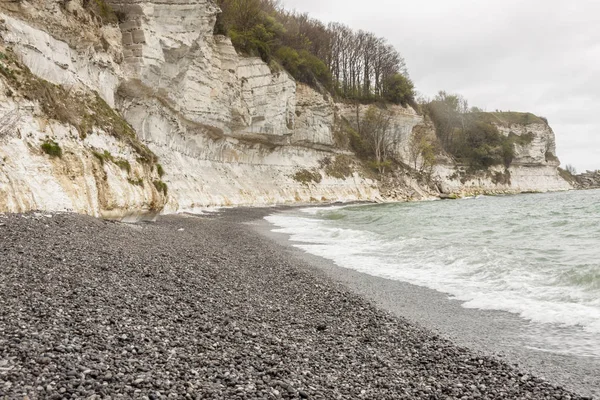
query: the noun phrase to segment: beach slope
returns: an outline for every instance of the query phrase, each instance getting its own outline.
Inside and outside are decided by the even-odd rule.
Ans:
[[[319,272],[306,261],[282,251],[280,245],[259,234],[250,223],[263,217],[268,211],[240,209],[203,216],[161,217],[157,223],[128,225],[71,214],[0,215],[0,398],[131,398],[266,399],[289,398],[333,399],[452,399],[456,398],[523,399],[579,399],[578,395],[516,370],[503,362],[470,351],[380,309]]]

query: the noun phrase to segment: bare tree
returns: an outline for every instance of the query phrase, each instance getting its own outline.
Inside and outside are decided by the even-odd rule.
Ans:
[[[301,69],[317,75],[329,85],[332,79],[338,94],[347,99],[369,100],[375,97],[383,97],[391,77],[400,74],[408,78],[405,62],[397,50],[383,39],[367,31],[355,31],[343,24],[333,22],[326,25],[304,13],[284,10],[276,0],[216,0],[223,11],[218,18],[219,33],[229,33],[236,48],[243,53],[260,56],[267,62],[272,56],[288,63],[287,68],[296,69],[297,79]],[[301,68],[292,68],[290,64],[299,65]],[[325,69],[314,59],[323,62]]]
[[[392,119],[393,115],[390,111],[371,106],[366,112],[361,125],[361,133],[375,159],[375,165],[380,173],[384,173],[394,152],[394,148],[396,137],[392,124]]]
[[[423,144],[422,135],[420,135],[416,131],[411,137],[409,144],[409,153],[410,161],[412,165],[415,170],[419,170],[419,163],[421,156]]]
[[[413,165],[413,168],[420,173],[427,173],[428,177],[430,177],[434,166],[436,153],[439,151],[439,147],[435,138],[432,140],[428,137],[428,133],[426,129],[414,128],[409,144],[409,153],[410,161]]]

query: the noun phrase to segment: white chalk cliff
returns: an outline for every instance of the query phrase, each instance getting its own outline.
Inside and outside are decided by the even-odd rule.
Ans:
[[[259,205],[322,201],[381,200],[380,185],[357,167],[351,176],[329,176],[324,161],[344,157],[351,159],[353,154],[339,147],[336,132],[339,122],[356,116],[356,107],[335,103],[331,97],[297,82],[284,71],[273,72],[261,59],[238,56],[228,38],[212,34],[218,9],[212,0],[112,0],[108,2],[122,16],[120,26],[103,24],[101,18],[84,7],[81,1],[25,0],[0,4],[0,121],[0,212],[20,212],[35,209],[72,211],[113,218],[192,210],[208,206]],[[554,135],[548,125],[498,126],[505,135],[533,134],[531,143],[517,148],[517,155],[510,169],[510,182],[494,179],[494,174],[462,182],[453,163],[435,166],[434,177],[443,192],[564,190],[571,188],[557,173],[558,162],[547,154],[555,154]],[[78,115],[54,116],[45,100],[62,101],[50,95],[37,99],[23,82],[39,82],[58,84],[70,99],[79,99]],[[408,163],[408,148],[414,128],[426,122],[411,108],[394,107],[398,154]],[[409,178],[402,180],[407,197],[420,198],[436,194]],[[41,147],[44,143],[55,143],[62,151],[62,157],[46,154]],[[306,170],[320,177],[309,181],[295,176]],[[122,128],[116,132],[102,121],[116,121]],[[131,125],[138,139],[130,137],[122,117]],[[158,159],[145,156],[144,144]],[[103,100],[88,105],[96,93]],[[50,86],[49,92],[63,93]]]
[[[469,194],[498,193],[513,193],[568,190],[573,188],[558,174],[559,161],[556,157],[556,146],[554,133],[548,124],[544,123],[516,124],[505,124],[497,123],[496,125],[500,133],[506,136],[513,135],[520,137],[528,136],[529,139],[522,143],[515,143],[515,156],[509,168],[501,167],[494,167],[476,176],[460,176],[464,168],[450,164],[445,164],[436,165],[435,170],[441,191],[445,193]]]

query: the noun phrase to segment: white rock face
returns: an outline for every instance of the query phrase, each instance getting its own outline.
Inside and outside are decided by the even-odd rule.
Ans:
[[[0,82],[0,188],[0,212],[23,212],[36,209],[54,211],[71,211],[109,218],[126,219],[151,218],[161,211],[167,199],[152,184],[159,178],[151,167],[138,162],[138,156],[129,145],[96,128],[91,131],[82,139],[77,127],[50,119],[43,112],[36,100],[23,97],[18,88],[3,78]],[[0,45],[13,48],[13,54],[36,76],[55,84],[64,86],[72,93],[98,92],[109,105],[113,104],[118,83],[119,68],[114,58],[114,46],[120,47],[120,34],[116,35],[114,29],[98,29],[108,51],[88,45],[76,51],[66,43],[23,21],[1,13]],[[34,16],[51,26],[59,26],[68,31],[77,22],[66,17],[62,22],[57,19],[55,4],[48,4],[47,14],[39,14],[39,9],[24,2],[26,17]],[[57,143],[63,152],[62,157],[50,157],[42,151],[41,145],[50,140]],[[101,162],[92,152],[102,154],[107,151],[113,159],[129,165],[131,171],[126,171],[111,161]],[[77,7],[77,3],[70,2],[68,6],[83,16],[81,7]],[[12,67],[4,54],[2,64],[9,71]]]
[[[110,5],[127,16],[118,28],[102,25],[83,8],[81,0],[69,0],[60,4],[50,0],[25,0],[1,5],[0,46],[10,46],[34,74],[53,83],[82,91],[97,91],[108,104],[117,108],[159,159],[166,174],[159,178],[157,169],[139,162],[133,148],[98,129],[82,140],[75,127],[49,120],[35,103],[18,96],[8,97],[0,76],[0,118],[10,129],[0,128],[0,211],[67,210],[120,219],[163,212],[193,211],[206,206],[256,205],[324,201],[381,200],[378,184],[355,173],[347,179],[335,179],[326,175],[322,161],[344,152],[335,147],[340,120],[356,119],[356,106],[334,103],[331,98],[295,81],[284,71],[273,71],[259,59],[238,56],[228,38],[212,35],[217,8],[212,0],[109,0]],[[519,145],[509,181],[498,182],[497,172],[506,175],[503,169],[462,183],[453,166],[437,166],[434,173],[443,192],[568,190],[569,186],[556,172],[554,133],[543,124],[500,128],[505,135],[532,136],[531,144]],[[402,161],[410,163],[409,144],[415,127],[423,127],[423,118],[412,109],[392,105],[396,152]],[[405,177],[402,191],[386,190],[398,198],[423,198],[432,192],[420,187],[416,179]],[[128,161],[132,169],[129,174],[112,162],[101,163],[92,153],[106,151],[116,158]],[[57,141],[63,150],[63,158],[52,158],[42,152],[40,146],[47,138]],[[305,170],[321,175],[317,182],[303,182],[294,175]],[[153,183],[160,179],[168,184],[168,199],[157,191]],[[359,116],[366,112],[368,106],[358,106]]]
[[[282,136],[291,135],[294,123],[296,83],[284,72],[272,73],[268,66],[258,58],[242,58],[237,55],[229,39],[212,35],[217,9],[212,1],[204,0],[183,1],[120,1],[111,2],[114,7],[128,14],[128,21],[121,24],[126,70],[125,84],[130,96],[155,97],[166,103],[182,117],[192,122],[204,125],[216,133],[236,136],[251,135],[265,135]]]
[[[211,36],[215,10],[209,2],[191,2],[187,4],[136,4],[132,6],[140,18],[122,24],[124,57],[100,51],[82,52],[19,19],[4,15],[6,29],[1,37],[36,75],[53,83],[99,91],[109,104],[113,104],[117,87],[121,80],[121,103],[124,114],[159,157],[167,175],[163,178],[169,187],[169,204],[163,211],[172,212],[208,206],[253,205],[298,202],[352,200],[371,200],[379,197],[379,192],[375,183],[357,176],[343,180],[324,177],[320,184],[299,182],[292,177],[303,169],[318,169],[320,160],[332,154],[305,146],[288,146],[294,129],[296,105],[296,83],[284,72],[274,73],[259,59],[238,57],[228,38]],[[34,112],[35,104],[30,104],[31,112],[23,113],[23,104],[17,101],[4,110],[19,109],[20,116],[16,129],[27,134],[27,139],[11,136],[3,140],[0,154],[4,157],[0,169],[0,211],[22,212],[31,209],[68,210],[106,217],[127,218],[134,214],[151,214],[162,207],[163,200],[152,184],[158,177],[139,163],[131,149],[100,131],[81,140],[73,127],[45,120],[39,127],[39,112]],[[113,163],[100,164],[91,151],[105,152],[131,163],[134,176],[144,182],[143,186],[132,185],[130,176]],[[59,143],[65,154],[61,159],[50,158],[39,149],[46,137]],[[321,143],[331,145],[331,128],[325,125]],[[305,97],[312,98],[316,92],[304,87]],[[304,108],[308,114],[319,115],[305,102]],[[332,121],[333,111],[326,110],[328,121]],[[121,57],[126,61],[121,67],[117,62]]]
[[[137,156],[127,144],[121,142],[101,131],[95,131],[82,140],[74,127],[38,117],[33,103],[17,103],[3,95],[7,87],[0,81],[0,117],[5,124],[0,132],[0,212],[24,212],[32,210],[70,211],[108,218],[127,219],[152,218],[162,209],[165,199],[151,183],[158,178],[147,166],[137,162]],[[129,173],[111,161],[102,163],[93,155],[92,151],[100,153],[109,152],[114,159],[127,160],[131,168]],[[50,157],[42,151],[41,145],[49,138],[58,143],[63,153],[62,157]],[[129,183],[132,177],[140,181],[141,185]]]
[[[495,167],[474,177],[469,175],[463,178],[454,166],[437,165],[434,169],[434,178],[438,183],[441,192],[465,195],[486,194],[503,194],[527,192],[537,192],[560,191],[572,189],[571,185],[561,178],[555,166],[549,165],[514,165],[508,168],[508,174],[504,167]]]
[[[417,114],[415,110],[410,107],[406,107],[391,105],[387,109],[392,115],[390,130],[393,136],[393,141],[395,145],[396,156],[405,163],[410,164],[409,144],[413,133],[413,129],[418,125],[423,123],[423,117]],[[345,118],[352,123],[356,127],[357,115],[363,118],[370,106],[362,105],[340,104],[339,107],[341,116]]]
[[[462,175],[455,166],[439,165],[435,167],[434,174],[443,193],[469,194],[488,193],[508,193],[556,191],[569,190],[573,188],[570,184],[561,177],[557,169],[560,164],[559,160],[555,157],[556,152],[555,137],[554,133],[550,127],[544,123],[535,123],[531,124],[524,124],[496,125],[499,131],[505,136],[514,135],[521,137],[523,141],[515,143],[515,156],[508,170],[503,167],[495,167],[486,172],[474,177],[467,175]]]
[[[333,133],[336,121],[336,106],[330,96],[322,94],[303,84],[298,84],[296,94],[296,118],[293,132],[292,141],[298,144],[318,144],[328,146],[335,146]]]
[[[164,179],[170,189],[169,211],[188,210],[206,206],[251,205],[317,201],[354,200],[372,200],[380,195],[375,183],[357,176],[348,180],[324,179],[319,183],[305,184],[292,179],[296,173],[304,169],[318,169],[319,161],[332,154],[322,149],[333,145],[334,105],[330,99],[303,85],[299,85],[284,71],[272,72],[268,66],[258,58],[244,58],[237,55],[229,39],[212,35],[216,10],[211,1],[193,0],[180,2],[113,2],[114,6],[128,13],[130,20],[122,24],[126,69],[132,74],[126,77],[124,94],[120,106],[126,118],[160,159],[167,173]]]
[[[115,93],[119,83],[118,72],[118,66],[107,52],[97,52],[92,49],[84,53],[73,51],[66,42],[55,39],[46,32],[35,28],[6,14],[0,14],[0,19],[4,21],[0,33],[0,38],[20,56],[22,62],[30,69],[32,73],[52,83],[69,87],[78,87],[82,86],[92,90],[96,90],[110,106],[114,107]]]
[[[509,126],[501,125],[497,125],[500,132],[506,136],[513,135],[531,138],[526,140],[523,145],[517,144],[515,148],[515,156],[513,164],[518,165],[548,165],[557,167],[561,164],[555,157],[556,151],[555,134],[548,125],[541,123],[527,125],[513,124]]]
[[[320,183],[305,184],[294,179],[294,175],[303,169],[318,170],[320,161],[332,153],[299,146],[278,145],[267,146],[259,142],[244,138],[227,137],[214,139],[174,118],[169,110],[157,101],[153,105],[146,102],[124,105],[125,115],[152,150],[158,155],[161,163],[167,173],[162,179],[169,185],[170,201],[165,211],[170,212],[190,210],[210,206],[253,205],[265,205],[300,202],[372,200],[379,197],[379,191],[375,182],[357,176],[344,180],[334,179],[324,176]]]

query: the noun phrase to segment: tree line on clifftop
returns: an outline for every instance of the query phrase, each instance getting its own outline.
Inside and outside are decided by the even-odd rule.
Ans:
[[[222,11],[217,17],[214,34],[229,35],[236,50],[243,54],[260,57],[273,68],[282,67],[292,75],[296,80],[316,87],[320,86],[342,99],[370,103],[384,100],[391,103],[406,105],[414,100],[414,86],[408,75],[404,60],[398,51],[384,39],[366,31],[355,31],[345,25],[338,23],[325,24],[304,14],[286,10],[279,6],[278,2],[271,0],[216,0]]]

